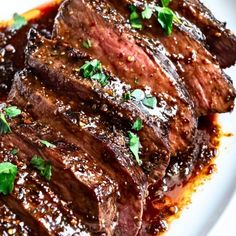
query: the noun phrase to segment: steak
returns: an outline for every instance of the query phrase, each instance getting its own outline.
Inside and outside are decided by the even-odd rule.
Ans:
[[[188,97],[188,94],[176,71],[176,69],[169,59],[164,55],[162,46],[157,41],[151,42],[148,39],[142,38],[129,28],[124,17],[120,14],[106,1],[98,1],[88,0],[84,1],[80,0],[70,0],[64,2],[61,6],[55,21],[54,30],[54,36],[58,39],[69,44],[73,47],[90,53],[92,57],[100,60],[105,67],[124,82],[130,85],[132,89],[150,89],[161,104],[166,104],[171,108],[171,113],[163,111],[163,115],[169,117],[168,121],[169,129],[169,138],[171,153],[175,154],[179,151],[184,150],[191,141],[195,132],[196,122],[196,118],[191,106],[191,101]],[[86,49],[81,45],[85,39],[90,39],[93,45],[91,49]],[[135,83],[136,79],[138,79],[138,83]]]
[[[234,65],[236,61],[236,36],[230,30],[226,29],[226,23],[221,22],[217,20],[208,8],[204,6],[205,5],[198,0],[173,0],[170,5],[170,7],[189,20],[198,26],[206,36],[206,43],[210,50],[217,58],[219,62],[221,67],[225,68]]]
[[[135,235],[141,225],[141,221],[143,209],[144,198],[146,190],[146,178],[129,151],[126,147],[126,139],[121,132],[103,121],[98,116],[92,117],[92,114],[88,115],[79,109],[79,104],[72,101],[64,101],[60,98],[55,96],[40,83],[34,76],[22,73],[16,76],[12,90],[9,97],[10,101],[20,107],[27,109],[35,118],[44,123],[49,125],[56,130],[62,133],[65,139],[79,147],[87,152],[99,162],[107,172],[117,180],[121,195],[118,204],[119,217],[116,232],[124,233],[127,235]]]
[[[1,217],[0,222],[0,235],[10,235],[14,234],[20,236],[26,236],[30,235],[34,236],[31,231],[25,223],[9,208],[0,200],[0,213]]]
[[[195,109],[197,116],[202,116],[214,113],[222,113],[232,111],[234,106],[235,92],[232,82],[228,78],[222,71],[218,63],[202,44],[202,42],[195,39],[189,31],[189,26],[185,27],[186,22],[180,25],[176,24],[174,27],[171,35],[167,37],[157,22],[156,17],[153,16],[151,20],[143,22],[143,28],[139,33],[152,39],[158,38],[165,48],[169,57],[175,64],[178,69],[178,73],[181,75],[192,100],[193,100]],[[144,9],[146,5],[146,1],[127,0],[123,0],[123,5],[114,0],[109,0],[112,2],[115,9],[119,9],[119,12],[128,19],[130,14],[127,5],[132,4],[138,7],[140,11]],[[156,1],[149,1],[149,4],[154,5]],[[153,27],[149,27],[151,23]]]
[[[46,126],[34,121],[29,117],[25,115],[22,123],[21,119],[11,123],[11,127],[13,131],[17,136],[28,144],[28,149],[29,154],[27,157],[29,162],[34,155],[41,156],[45,160],[51,163],[53,173],[50,184],[53,190],[62,196],[64,201],[71,202],[71,208],[77,214],[84,217],[95,232],[108,232],[112,231],[111,227],[117,219],[117,208],[116,204],[118,187],[115,181],[110,178],[108,173],[107,173],[86,153],[74,145],[65,142],[59,133],[58,133]],[[50,148],[42,147],[41,140],[46,140],[53,141],[55,148]],[[24,121],[27,121],[26,125]]]
[[[87,230],[78,218],[77,219],[66,203],[59,198],[50,188],[49,184],[42,179],[38,174],[38,173],[29,167],[29,163],[26,161],[28,153],[24,152],[25,148],[27,150],[29,149],[21,142],[17,136],[10,135],[6,135],[1,137],[1,142],[3,145],[3,150],[0,154],[0,158],[1,162],[6,161],[17,165],[18,169],[18,176],[15,182],[15,187],[13,193],[8,196],[1,196],[1,200],[15,213],[19,216],[31,230],[31,235],[49,236],[54,235],[68,235],[68,233],[78,235],[82,232],[86,235],[91,235],[88,233],[86,234]],[[11,154],[11,150],[15,147],[17,147],[19,151],[17,155]]]
[[[142,152],[143,167],[148,171],[150,177],[160,179],[160,173],[155,171],[160,168],[160,163],[159,159],[169,159],[169,150],[166,128],[163,124],[163,120],[152,116],[152,110],[143,106],[141,102],[129,100],[130,101],[124,101],[123,97],[126,92],[129,91],[129,86],[123,83],[117,78],[113,78],[107,73],[110,81],[108,86],[102,87],[95,81],[82,78],[79,73],[75,73],[76,69],[81,67],[85,62],[92,59],[83,54],[78,53],[77,51],[70,48],[61,46],[53,41],[49,41],[36,34],[36,36],[33,30],[30,35],[31,40],[27,49],[28,56],[27,60],[30,66],[34,68],[41,78],[54,89],[63,94],[80,102],[82,100],[87,103],[89,102],[100,108],[97,108],[106,114],[103,115],[109,116],[109,121],[114,120],[116,125],[118,124],[122,128],[131,129],[132,125],[136,120],[141,118],[143,127],[139,133],[140,140],[143,147]],[[156,113],[161,113],[160,109],[156,108]],[[71,53],[75,59],[71,60]],[[51,61],[55,62],[52,64],[49,62]]]

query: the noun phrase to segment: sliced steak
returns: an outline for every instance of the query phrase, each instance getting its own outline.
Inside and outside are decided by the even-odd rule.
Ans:
[[[74,99],[79,102],[82,100],[87,103],[93,104],[107,116],[110,121],[114,120],[116,125],[131,130],[133,124],[137,119],[141,119],[143,127],[138,133],[142,146],[142,158],[144,168],[150,172],[149,175],[153,178],[160,178],[159,172],[155,171],[160,169],[159,163],[159,159],[169,159],[169,149],[164,116],[162,120],[158,117],[153,115],[153,113],[161,114],[163,109],[169,109],[165,107],[156,107],[155,111],[144,106],[140,101],[124,100],[123,96],[129,89],[129,85],[124,84],[117,78],[111,76],[108,72],[106,73],[109,78],[109,84],[103,88],[96,80],[84,79],[79,72],[74,72],[88,61],[92,59],[68,47],[64,47],[54,41],[50,41],[43,38],[36,34],[32,31],[30,35],[31,40],[28,45],[27,50],[28,57],[27,60],[30,66],[36,70],[45,83],[49,84],[51,88],[62,94]]]
[[[80,50],[89,52],[93,57],[99,59],[111,72],[119,77],[124,82],[130,85],[132,89],[138,88],[145,89],[149,88],[158,99],[161,104],[165,104],[172,109],[171,113],[163,111],[163,115],[169,117],[168,121],[169,129],[169,139],[172,154],[176,154],[177,151],[185,149],[188,144],[192,141],[193,134],[195,133],[196,121],[191,107],[189,103],[188,95],[175,70],[174,66],[164,54],[162,46],[156,41],[152,41],[142,38],[130,29],[127,24],[126,19],[113,8],[107,1],[81,0],[68,0],[63,3],[60,8],[54,26],[54,36]],[[87,50],[82,45],[85,39],[90,39],[93,46]],[[138,84],[135,82],[138,78]]]
[[[121,235],[135,235],[140,227],[143,209],[144,197],[146,193],[146,178],[126,146],[127,141],[122,132],[114,128],[107,121],[106,123],[97,116],[89,115],[79,109],[79,104],[72,101],[65,102],[60,98],[55,96],[41,84],[37,80],[34,76],[30,76],[23,73],[16,76],[12,90],[9,98],[12,102],[20,107],[25,108],[38,119],[44,123],[49,125],[62,133],[66,140],[74,144],[87,152],[99,162],[107,172],[117,180],[121,194],[118,203],[119,218],[115,232],[120,232]]]
[[[226,29],[226,23],[221,22],[216,19],[208,8],[204,6],[202,2],[198,0],[173,0],[170,5],[170,7],[189,20],[198,26],[203,32],[206,36],[206,43],[209,47],[210,51],[216,56],[220,64],[223,68],[229,67],[235,64],[236,60],[236,36],[230,30]]]
[[[187,28],[183,22],[182,26],[177,24],[173,27],[173,31],[171,35],[167,37],[159,25],[154,15],[151,20],[145,21],[143,23],[143,30],[140,31],[141,35],[154,39],[158,38],[167,51],[167,55],[175,64],[189,92],[190,96],[194,102],[194,105],[197,116],[201,116],[213,113],[220,113],[232,111],[234,106],[235,92],[232,82],[228,78],[222,71],[218,63],[202,44],[201,42],[196,40],[196,37],[193,37],[188,25]],[[128,21],[130,14],[128,7],[129,3],[138,7],[140,12],[146,7],[146,1],[132,0],[123,0],[122,3],[114,0],[110,0],[112,3],[114,8],[119,9],[119,11]],[[149,4],[155,5],[156,1],[149,1]]]
[[[23,118],[17,119],[11,122],[12,131],[21,139],[28,143],[27,149],[28,153],[27,158],[29,163],[34,155],[43,157],[43,159],[49,161],[52,166],[52,170],[53,174],[50,183],[53,190],[62,196],[63,200],[71,203],[71,209],[80,216],[84,216],[85,220],[89,222],[94,232],[105,232],[110,236],[112,229],[112,225],[117,221],[117,207],[116,203],[117,199],[117,194],[118,187],[115,181],[110,178],[108,173],[107,173],[86,153],[74,145],[65,142],[59,132],[53,130],[46,126],[34,121],[28,115],[24,114]],[[53,141],[55,148],[48,148],[41,144],[41,140]]]
[[[0,196],[1,200],[28,225],[33,235],[48,236],[56,235],[65,236],[69,234],[72,235],[81,235],[82,233],[85,235],[90,235],[85,227],[69,208],[67,203],[61,200],[50,188],[49,183],[44,181],[38,174],[38,173],[29,167],[27,160],[27,155],[21,150],[25,148],[23,143],[20,143],[19,137],[10,135],[4,135],[6,136],[1,136],[2,150],[0,154],[0,162],[6,161],[17,165],[18,169],[18,174],[16,179],[13,193],[7,196]],[[13,155],[11,151],[18,143],[21,146],[17,147],[19,151],[17,155]]]
[[[33,234],[32,233],[28,226],[9,208],[0,200],[0,213],[1,217],[0,222],[0,235],[5,236],[11,235],[24,236],[35,236],[37,235]]]

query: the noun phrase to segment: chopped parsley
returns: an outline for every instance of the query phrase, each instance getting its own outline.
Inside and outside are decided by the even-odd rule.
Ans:
[[[11,132],[11,130],[10,126],[7,121],[5,115],[2,113],[0,113],[0,134],[6,134]]]
[[[142,29],[142,22],[139,15],[136,10],[136,7],[132,5],[130,5],[129,7],[130,13],[131,11],[130,18],[130,24],[132,28],[137,29]]]
[[[142,18],[143,20],[147,19],[147,20],[151,19],[152,16],[155,12],[157,19],[158,23],[159,23],[166,34],[169,35],[172,33],[173,26],[173,22],[180,22],[180,21],[172,10],[168,7],[171,0],[161,0],[161,5],[163,6],[157,6],[153,9],[147,5],[143,11],[141,13],[141,20],[139,14],[137,11],[136,7],[131,5],[129,8],[131,12],[130,17],[130,23],[132,28],[141,30],[143,28],[142,23]]]
[[[5,195],[9,195],[7,194],[13,193],[12,192],[14,188],[14,184],[15,180],[18,170],[17,166],[12,164],[13,163],[5,162],[4,163],[0,163],[0,193],[1,193]]]
[[[129,91],[125,93],[124,92],[123,97],[124,101],[129,101],[131,98],[130,92]]]
[[[132,127],[132,129],[136,131],[140,131],[142,128],[142,121],[139,117],[134,123]]]
[[[55,148],[57,147],[53,144],[45,140],[40,140],[40,143],[48,148]]]
[[[84,78],[90,78],[90,79],[98,81],[103,87],[107,85],[108,83],[108,77],[104,72],[100,61],[96,59],[89,61],[87,61],[79,70],[82,74]]]
[[[12,30],[18,30],[22,28],[23,26],[27,25],[27,21],[25,17],[20,15],[16,13],[14,13],[13,18],[13,23],[11,27]]]
[[[13,155],[17,155],[18,151],[18,149],[17,148],[13,148],[10,153]]]
[[[41,176],[43,176],[46,180],[50,181],[52,174],[52,169],[51,164],[43,159],[43,158],[39,156],[35,156],[31,159],[30,163],[31,165],[39,171],[40,171]]]
[[[87,49],[91,48],[92,47],[92,43],[90,39],[87,39],[83,41],[83,47]]]
[[[130,150],[133,154],[136,160],[139,165],[142,165],[142,161],[139,157],[140,141],[138,136],[132,132],[129,131],[128,133],[129,141],[129,148]]]
[[[153,12],[151,8],[147,6],[146,6],[144,10],[144,12],[143,10],[141,14],[143,19],[150,19],[152,16]]]
[[[20,115],[21,114],[21,110],[15,106],[12,106],[4,109],[6,114],[9,118],[14,118]]]
[[[150,96],[145,97],[142,101],[143,105],[149,108],[154,109],[157,105],[157,101],[156,97]]]
[[[172,0],[161,0],[162,5],[163,7],[167,7]]]

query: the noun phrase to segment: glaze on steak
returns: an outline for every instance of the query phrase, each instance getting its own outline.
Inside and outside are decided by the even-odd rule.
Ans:
[[[68,47],[64,47],[54,41],[50,41],[30,31],[30,40],[27,49],[27,62],[42,79],[48,84],[62,94],[67,95],[80,103],[80,99],[87,103],[93,104],[106,115],[118,125],[131,130],[133,124],[138,118],[142,119],[143,128],[139,133],[143,151],[142,153],[143,167],[149,174],[150,178],[155,179],[160,179],[163,175],[167,166],[170,155],[166,128],[165,123],[165,117],[161,118],[156,115],[152,117],[152,109],[148,109],[140,103],[131,100],[125,101],[123,97],[125,92],[129,90],[129,86],[107,73],[109,77],[109,84],[104,87],[100,86],[98,82],[83,78],[77,71],[86,61],[92,60],[85,54],[80,54],[79,52]],[[160,176],[160,159],[165,160],[164,168]],[[157,107],[156,114],[162,115],[162,108]]]
[[[219,131],[211,114],[231,111],[234,107],[235,91],[230,78],[222,72],[222,68],[234,64],[236,51],[235,36],[213,17],[209,10],[196,0],[171,1],[170,8],[176,11],[182,22],[175,22],[170,36],[166,36],[154,16],[148,20],[141,19],[143,30],[136,30],[131,26],[129,5],[134,6],[139,16],[147,5],[154,7],[161,2],[153,0],[65,0],[61,5],[55,20],[56,8],[49,10],[51,16],[30,22],[19,30],[7,29],[0,35],[0,163],[9,162],[17,166],[18,170],[12,192],[7,195],[1,193],[1,184],[6,184],[7,171],[0,166],[0,235],[41,236],[124,236],[159,235],[168,229],[168,221],[175,216],[181,206],[178,202],[181,196],[178,191],[198,174],[209,175],[215,170],[211,160],[215,157],[219,141]],[[94,60],[101,63],[100,69],[93,70],[108,81],[102,84],[98,78],[86,77],[81,67]],[[31,160],[34,156],[40,157],[52,167],[51,177],[46,179],[41,169],[32,165]],[[144,103],[144,98],[156,98],[153,107]],[[139,99],[132,94],[139,91]],[[14,109],[22,114],[14,116]],[[89,41],[91,45],[86,47],[84,43]],[[13,112],[6,111],[12,105]],[[48,142],[49,147],[41,141]],[[134,137],[130,139],[130,131]]]
[[[150,88],[153,93],[157,96],[159,101],[172,109],[170,113],[164,109],[164,114],[169,118],[168,122],[169,128],[169,139],[171,152],[174,156],[178,151],[184,150],[191,141],[194,135],[196,126],[196,118],[192,107],[192,103],[188,96],[188,94],[176,71],[174,66],[164,54],[162,46],[157,42],[151,42],[147,39],[141,37],[134,32],[128,27],[126,19],[107,2],[102,0],[98,2],[93,0],[72,0],[63,2],[56,18],[54,28],[54,36],[70,45],[83,51],[89,51],[94,58],[98,58],[111,72],[119,77],[124,82],[130,85],[132,89],[139,88],[143,89]],[[87,50],[81,45],[85,39],[90,39],[94,45],[91,49]],[[134,80],[138,79],[138,85]]]
[[[197,37],[193,36],[192,30],[189,30],[190,26],[185,26],[186,23],[182,23],[181,25],[177,24],[174,27],[171,35],[167,37],[157,22],[155,15],[152,19],[143,23],[143,28],[140,32],[142,36],[148,37],[152,40],[158,39],[166,49],[167,55],[174,63],[178,69],[178,73],[182,77],[190,96],[194,103],[194,109],[197,116],[202,116],[213,113],[222,113],[232,111],[234,104],[235,92],[231,81],[222,71],[218,63],[202,44],[202,42],[196,39]],[[136,6],[143,11],[146,5],[146,1],[132,0],[123,0],[122,3],[114,0],[108,1],[112,3],[114,8],[119,10],[119,12],[129,20],[130,11],[128,9],[129,4]],[[149,5],[155,5],[155,1],[149,1]],[[196,31],[194,35],[198,35]]]
[[[107,123],[99,119],[99,115],[93,118],[92,114],[86,115],[85,111],[80,110],[79,105],[70,100],[65,102],[48,90],[38,82],[36,77],[27,74],[27,71],[17,75],[8,100],[20,107],[27,110],[34,115],[36,119],[52,127],[63,134],[68,141],[76,145],[85,151],[98,161],[111,176],[116,179],[119,185],[121,195],[118,202],[118,225],[116,231],[129,235],[134,235],[141,225],[142,212],[143,212],[144,197],[146,193],[146,177],[136,162],[126,146],[126,138],[119,129],[115,129]],[[131,202],[124,201],[124,199],[129,198]],[[135,222],[132,220],[136,218]]]
[[[230,30],[226,28],[226,23],[221,22],[217,20],[208,8],[204,6],[202,2],[198,0],[173,0],[170,5],[172,9],[176,10],[179,14],[185,17],[190,21],[197,25],[202,31],[206,37],[206,47],[209,48],[213,55],[216,55],[217,59],[219,61],[221,68],[231,67],[229,66],[235,65],[236,59],[236,38],[234,34]]]

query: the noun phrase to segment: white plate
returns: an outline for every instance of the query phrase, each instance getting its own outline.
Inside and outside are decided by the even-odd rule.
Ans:
[[[197,193],[193,195],[192,202],[193,202],[183,213],[180,219],[173,222],[167,235],[165,236],[219,236],[223,235],[230,236],[236,236],[236,230],[235,223],[236,197],[235,191],[236,189],[236,111],[231,114],[221,115],[220,118],[220,122],[225,132],[230,132],[235,134],[232,138],[224,138],[219,152],[219,156],[217,160],[218,172],[214,175],[212,179],[199,189]],[[213,12],[217,17],[219,19],[228,23],[228,27],[236,33],[236,16],[235,12],[236,8],[236,0],[230,0],[218,1],[212,0],[204,0],[204,2]],[[46,0],[7,0],[9,1],[0,0],[1,5],[0,12],[0,19],[7,19],[15,12],[21,13],[34,7],[41,3],[48,1]],[[236,74],[236,66],[226,71],[233,78]]]

